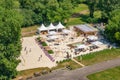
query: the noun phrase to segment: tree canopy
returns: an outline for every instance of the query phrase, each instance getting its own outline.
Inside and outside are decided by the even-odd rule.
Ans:
[[[98,7],[100,11],[101,9],[102,13],[102,19],[105,21],[103,22],[107,22],[109,17],[110,17],[110,15],[113,10],[118,9],[120,8],[120,1],[118,0],[99,0],[98,3]]]
[[[15,0],[1,0],[0,3],[1,4],[3,4],[0,7],[0,80],[9,80],[14,77],[15,77],[17,73],[16,68],[19,62],[17,59],[17,58],[19,55],[21,50],[21,46],[20,39],[21,34],[20,34],[21,32],[22,18],[23,20],[22,15],[20,15],[18,8],[17,10],[18,6],[19,6],[17,1]]]
[[[89,14],[92,19],[94,16],[94,12],[97,7],[98,2],[97,4],[98,0],[85,0],[86,1],[84,1],[86,5],[87,3],[90,13],[91,14]]]
[[[111,15],[110,13],[110,18],[108,22],[108,24],[105,30],[106,36],[111,42],[117,42],[120,46],[120,10],[117,9],[117,10],[112,11]]]
[[[74,7],[72,2],[74,1],[72,0],[20,0],[21,8],[21,12],[24,16],[25,17],[25,21],[23,25],[24,26],[28,26],[30,25],[43,23],[47,24],[51,22],[59,22],[59,21],[63,22],[69,18],[71,17],[72,13],[72,11]]]

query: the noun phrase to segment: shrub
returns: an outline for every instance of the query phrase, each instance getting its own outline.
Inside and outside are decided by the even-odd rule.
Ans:
[[[48,46],[46,42],[42,42],[42,46]]]
[[[38,37],[37,40],[39,41],[41,37]]]
[[[88,18],[87,21],[89,23],[97,23],[98,21],[98,19],[96,18]]]
[[[57,60],[56,63],[59,63]]]
[[[55,53],[51,50],[48,50],[49,55],[50,54],[51,54]]]

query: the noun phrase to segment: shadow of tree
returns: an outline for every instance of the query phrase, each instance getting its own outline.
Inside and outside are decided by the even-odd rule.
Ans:
[[[72,13],[72,18],[78,18],[79,17],[81,21],[85,22],[89,22],[87,20],[90,18],[88,14],[86,14],[74,13],[73,15]]]
[[[79,13],[74,13],[74,15],[73,13],[71,17],[74,18],[80,17],[81,14]]]
[[[89,15],[86,15],[82,14],[78,17],[80,17],[80,21],[81,20],[84,22],[88,23],[88,19],[90,18]]]

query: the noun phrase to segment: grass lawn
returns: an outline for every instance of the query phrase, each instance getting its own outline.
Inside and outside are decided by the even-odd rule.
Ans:
[[[73,69],[81,68],[83,66],[81,66],[70,59],[66,60],[64,60],[60,62],[59,61],[57,66],[52,68],[52,70],[63,68],[66,68],[64,67],[69,66]]]
[[[72,17],[68,20],[67,25],[68,26],[72,25],[83,24],[88,23],[89,20],[88,19],[90,18],[88,13],[86,14],[82,14],[77,17]],[[101,16],[101,12],[99,11],[95,11],[94,14],[94,15],[95,18],[93,19],[98,20]]]
[[[91,80],[120,80],[120,66],[110,69],[100,72],[93,74],[92,74],[88,76],[87,77]]]
[[[49,71],[50,69],[46,67],[41,68],[43,67],[39,68],[38,68],[26,70],[20,71],[16,77],[18,77],[13,80],[18,80],[18,78],[22,76],[24,78],[31,76],[33,76],[33,73],[37,72],[41,72],[45,70]]]
[[[104,61],[109,60],[120,57],[120,49],[113,49],[109,50],[111,49],[107,49],[99,52],[96,52],[88,54],[82,56],[82,60],[81,62],[81,57],[80,56],[75,58],[76,60],[84,64],[85,65],[89,65],[93,64]]]
[[[88,11],[88,8],[87,5],[84,4],[79,4],[73,11],[75,13],[73,15],[76,15],[70,18],[69,19],[66,25],[65,25],[70,26],[70,25],[83,24],[86,23],[85,19],[88,18],[88,12],[87,11]],[[87,17],[85,17],[80,15],[81,13],[84,14],[85,16],[87,16]],[[87,12],[87,13],[86,13]]]
[[[85,10],[88,10],[88,6],[84,4],[79,4],[78,7],[76,7],[73,11],[74,13],[78,13]]]
[[[22,28],[21,33],[23,37],[26,37],[35,35],[36,31],[38,27],[38,25],[34,25],[36,26],[25,27],[27,28]]]
[[[68,22],[67,21],[67,26],[79,24],[84,24],[85,23],[81,18],[81,17],[77,18],[70,18]]]
[[[73,12],[74,12],[74,13],[70,19],[69,17],[68,23],[67,21],[66,26],[74,25],[81,24],[89,23],[90,20],[88,19],[90,18],[89,15],[89,10],[87,6],[88,5],[83,4],[79,4],[79,6],[75,8]],[[95,11],[94,13],[94,17],[95,21],[93,22],[97,22],[97,21],[101,16],[101,12],[99,11]]]
[[[96,18],[100,18],[101,16],[101,11],[95,11],[94,14],[95,19]]]

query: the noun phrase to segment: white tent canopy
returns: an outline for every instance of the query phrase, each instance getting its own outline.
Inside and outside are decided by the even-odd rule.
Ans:
[[[53,35],[58,34],[54,31],[49,31],[48,33],[49,35]]]
[[[95,42],[90,43],[97,46],[99,45],[102,45],[103,43],[99,41],[95,41]]]
[[[86,47],[83,43],[82,45],[77,46],[77,50],[78,49],[86,48],[87,46]]]
[[[90,40],[97,40],[99,38],[93,35],[90,36],[86,37]]]
[[[48,38],[51,40],[53,40],[59,37],[55,36],[49,36]]]
[[[70,30],[64,29],[62,32],[65,34],[71,33],[71,31]]]
[[[56,28],[52,23],[48,26],[48,30],[52,30],[56,29]]]
[[[58,29],[64,29],[65,28],[61,23],[60,21],[56,27]]]
[[[44,25],[43,23],[41,26],[41,27],[38,28],[39,32],[48,30]]]

